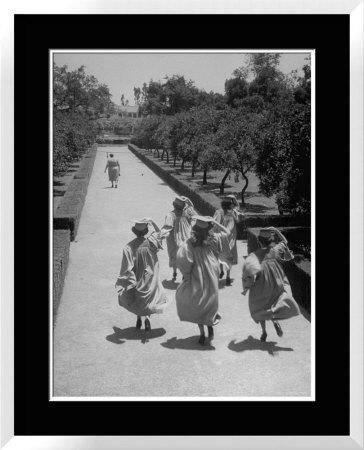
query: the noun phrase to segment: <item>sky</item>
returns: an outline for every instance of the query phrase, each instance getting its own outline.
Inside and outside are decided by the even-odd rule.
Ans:
[[[246,52],[228,53],[86,53],[54,53],[54,61],[58,66],[67,65],[69,70],[75,70],[82,65],[86,66],[85,70],[87,74],[95,76],[99,82],[107,85],[112,95],[112,101],[119,105],[121,95],[124,94],[130,105],[134,105],[134,87],[142,87],[144,82],[148,83],[151,79],[162,82],[165,76],[182,75],[188,80],[192,80],[197,88],[218,93],[224,94],[224,86],[225,80],[232,77],[233,71],[244,63],[246,56]],[[297,68],[299,75],[302,75],[302,66],[308,62],[304,59],[310,55],[307,53],[283,53],[280,59],[280,70],[286,74]]]

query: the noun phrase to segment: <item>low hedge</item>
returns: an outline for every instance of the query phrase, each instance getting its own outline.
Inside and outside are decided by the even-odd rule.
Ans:
[[[217,207],[213,203],[216,195],[198,191],[193,187],[189,186],[186,182],[178,179],[174,173],[173,169],[166,166],[163,168],[163,162],[160,164],[152,159],[149,154],[148,156],[145,150],[139,148],[133,144],[129,144],[128,147],[142,162],[154,172],[173,189],[180,195],[184,195],[191,199],[195,207],[201,214],[208,215],[213,215]]]
[[[140,148],[133,144],[129,144],[128,148],[148,167],[180,195],[186,196],[190,198],[199,212],[204,215],[213,215],[220,206],[221,201],[215,194],[206,192],[198,186],[180,179],[175,169],[163,162],[156,159],[149,153],[145,150]],[[237,227],[237,235],[238,239],[247,239],[247,228],[274,226],[279,227],[310,226],[309,218],[304,218],[299,216],[285,215],[276,215],[250,214],[245,216],[244,219]]]
[[[53,310],[54,324],[60,301],[61,297],[68,264],[69,257],[70,237],[70,230],[54,230],[53,233]]]
[[[291,285],[293,295],[297,302],[305,308],[309,313],[311,310],[311,264],[309,259],[306,258],[302,259],[299,261],[294,260],[284,263],[284,270]],[[308,227],[300,229],[299,227],[287,227],[289,228],[280,227],[279,229],[285,236],[287,238],[289,247],[294,251],[295,245],[300,236],[306,236],[310,235],[310,230]],[[258,237],[260,228],[249,228],[247,231],[248,254],[260,248]]]
[[[53,221],[53,227],[55,230],[60,229],[66,229],[70,230],[70,237],[72,241],[75,239],[81,215],[87,192],[89,182],[92,172],[97,150],[97,145],[95,144],[89,150],[81,160],[79,169],[75,175],[66,192],[59,206],[54,214]]]

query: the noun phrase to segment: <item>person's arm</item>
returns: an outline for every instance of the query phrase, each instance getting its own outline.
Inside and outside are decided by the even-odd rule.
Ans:
[[[145,218],[143,219],[151,223],[153,226],[156,232],[159,232],[160,230],[160,229],[157,225],[153,220],[154,219],[149,218]]]
[[[106,166],[104,172],[105,173],[107,169],[109,164],[109,160],[107,160]]]
[[[173,213],[168,213],[165,218],[165,222],[161,229],[164,229],[170,231],[174,228],[174,220],[172,214]]]
[[[230,234],[230,230],[225,227],[219,223],[215,221],[214,220],[214,224],[215,224],[217,229],[220,230],[217,232],[223,232],[227,234],[228,235]]]

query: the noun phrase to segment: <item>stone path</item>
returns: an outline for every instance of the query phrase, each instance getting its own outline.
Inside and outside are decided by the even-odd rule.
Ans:
[[[126,146],[102,147],[97,155],[76,239],[71,245],[69,265],[54,332],[53,347],[53,396],[58,397],[142,397],[210,397],[309,397],[311,393],[311,325],[302,315],[282,323],[284,335],[279,339],[270,323],[267,327],[268,337],[266,344],[259,341],[260,327],[253,322],[249,314],[247,297],[241,295],[241,264],[233,267],[232,276],[235,280],[232,287],[220,287],[220,313],[224,317],[215,330],[216,336],[211,346],[202,347],[197,344],[198,330],[196,325],[179,322],[174,302],[163,315],[155,315],[151,317],[152,331],[147,341],[144,332],[135,330],[135,316],[118,306],[114,284],[119,271],[122,247],[134,237],[131,231],[132,219],[150,216],[161,226],[166,213],[170,210],[175,193],[128,150]],[[112,189],[104,171],[106,160],[106,151],[113,152],[122,166],[118,189]],[[168,266],[167,250],[159,253],[162,280],[169,294],[174,297],[176,286],[171,280],[171,271]],[[239,262],[246,253],[246,244],[238,241]]]

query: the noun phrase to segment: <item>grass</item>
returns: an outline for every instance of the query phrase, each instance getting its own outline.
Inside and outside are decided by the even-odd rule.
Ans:
[[[246,213],[259,214],[279,214],[279,212],[274,197],[268,198],[259,192],[259,178],[253,173],[249,173],[248,176],[249,182],[248,187],[245,193],[245,205],[244,210]],[[219,198],[221,198],[220,191],[220,184],[226,172],[224,171],[209,171],[207,175],[207,185],[202,185],[203,175],[203,170],[195,170],[195,175],[192,179],[191,172],[191,164],[185,164],[185,170],[181,171],[181,163],[177,161],[175,169],[181,175],[188,181],[193,181],[199,185],[199,187],[207,192],[215,194]],[[240,174],[239,181],[235,183],[235,174],[232,172],[225,182],[224,195],[235,194],[240,203],[241,200],[241,192],[245,183]],[[170,159],[169,167],[173,167],[173,159]]]

